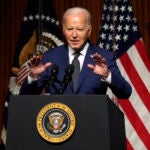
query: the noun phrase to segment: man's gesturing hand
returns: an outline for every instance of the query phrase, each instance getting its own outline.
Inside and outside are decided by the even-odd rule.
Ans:
[[[105,58],[103,58],[100,54],[96,53],[92,55],[92,57],[95,63],[95,65],[89,64],[88,65],[89,68],[93,70],[94,73],[100,75],[103,79],[107,78],[110,72],[107,66]]]
[[[32,78],[37,79],[38,79],[41,73],[45,71],[47,67],[51,66],[53,64],[51,62],[45,63],[47,64],[42,64],[41,59],[39,56],[33,56],[30,60],[28,64],[30,69],[30,73],[29,74]]]

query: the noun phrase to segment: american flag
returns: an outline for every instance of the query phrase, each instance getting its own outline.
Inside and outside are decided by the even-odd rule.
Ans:
[[[122,74],[128,81],[132,87],[132,94],[128,100],[123,100],[119,99],[119,105],[120,109],[124,112],[127,144],[127,150],[150,150],[150,65],[144,46],[141,35],[139,31],[137,21],[134,15],[132,6],[128,0],[105,0],[103,9],[102,18],[102,24],[98,39],[97,45],[102,48],[104,48],[108,50],[113,51],[116,58],[117,63]]]

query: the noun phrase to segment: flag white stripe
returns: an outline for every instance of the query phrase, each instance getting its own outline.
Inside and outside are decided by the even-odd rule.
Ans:
[[[25,72],[26,70],[30,70],[29,69],[25,67],[19,71],[17,75],[18,76],[19,76]]]
[[[21,83],[19,82],[21,82],[28,76],[29,72],[28,70],[23,76],[20,76],[22,77],[18,79],[17,77],[17,82]]]
[[[125,77],[128,82],[129,82],[132,87],[132,93],[130,97],[130,102],[133,107],[143,123],[145,127],[148,131],[150,134],[150,117],[149,112],[143,103],[135,89],[132,83],[124,69],[123,65],[122,64],[118,58],[117,63],[117,64],[119,68],[123,75],[123,76],[127,76]]]
[[[141,57],[136,49],[136,48],[137,47],[133,46],[131,47],[130,47],[128,51],[127,50],[128,55],[130,58],[141,79],[146,87],[149,91],[150,93],[150,73],[144,64],[141,58]]]
[[[144,144],[141,140],[139,136],[137,134],[131,123],[129,121],[127,117],[126,116],[125,114],[124,116],[125,120],[125,124],[126,136],[129,141],[131,144],[133,148],[133,149],[138,150],[146,150],[146,148]]]

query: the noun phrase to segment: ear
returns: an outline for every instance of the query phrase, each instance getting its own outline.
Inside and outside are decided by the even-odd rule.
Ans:
[[[65,33],[65,27],[63,23],[63,28],[62,29],[64,35]]]
[[[88,31],[88,38],[91,34],[92,28],[92,25],[90,25]]]

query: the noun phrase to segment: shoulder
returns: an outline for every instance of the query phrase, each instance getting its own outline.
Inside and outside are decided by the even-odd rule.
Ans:
[[[62,61],[63,58],[66,57],[67,53],[68,55],[68,50],[67,46],[63,45],[59,46],[58,46],[54,48],[50,49],[45,52],[43,57],[42,60],[43,63],[50,62],[54,62],[52,63]]]
[[[67,50],[67,46],[65,45],[60,45],[62,46],[58,46],[54,48],[48,50],[44,53],[44,57],[51,55],[61,54],[62,53]]]

